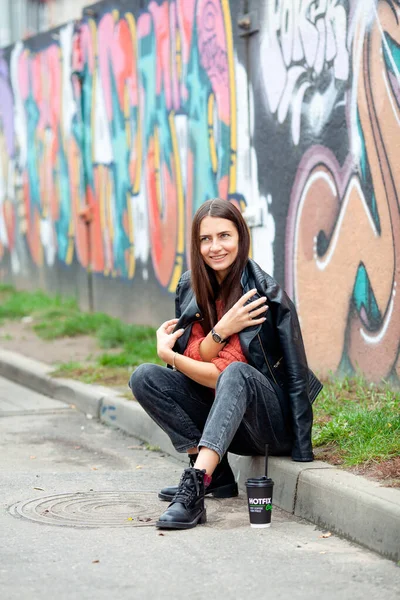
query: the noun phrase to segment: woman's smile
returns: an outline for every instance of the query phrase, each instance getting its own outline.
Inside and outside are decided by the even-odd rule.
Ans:
[[[210,256],[211,259],[215,261],[220,261],[224,259],[227,255],[228,254],[222,254],[224,255],[214,256]]]

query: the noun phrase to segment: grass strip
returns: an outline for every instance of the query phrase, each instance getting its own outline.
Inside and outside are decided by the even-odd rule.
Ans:
[[[346,377],[342,380],[330,379],[324,382],[325,386],[314,405],[313,443],[315,447],[324,447],[323,458],[341,464],[348,466],[363,464],[367,462],[382,462],[400,456],[400,393],[383,382],[378,385],[366,382],[363,378],[359,377]]]
[[[81,379],[89,383],[98,382],[105,377],[106,368],[132,368],[144,362],[153,362],[162,364],[157,355],[155,328],[147,326],[127,324],[118,319],[101,312],[87,313],[81,311],[75,299],[56,296],[52,297],[40,291],[32,292],[18,291],[7,285],[0,285],[0,319],[20,319],[24,317],[32,317],[32,327],[39,337],[49,341],[56,338],[90,335],[95,337],[100,348],[107,350],[120,348],[120,352],[104,353],[96,360],[98,365],[97,374],[93,368],[87,367],[88,372],[84,374],[82,365],[72,365],[68,363],[59,366],[57,373],[67,372],[74,373]]]

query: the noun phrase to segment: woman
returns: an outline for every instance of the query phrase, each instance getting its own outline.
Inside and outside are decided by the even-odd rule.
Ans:
[[[214,199],[204,203],[195,214],[192,226],[191,251],[192,270],[183,274],[176,290],[176,318],[162,324],[157,333],[157,354],[170,368],[149,364],[140,365],[131,376],[130,386],[135,397],[151,417],[169,436],[177,451],[189,453],[190,468],[185,469],[178,487],[163,488],[158,497],[172,502],[155,525],[160,528],[188,529],[206,521],[204,502],[205,493],[220,497],[236,496],[238,492],[234,476],[227,459],[227,451],[242,455],[263,454],[267,442],[272,455],[290,455],[294,461],[313,461],[311,439],[312,417],[311,404],[323,386],[308,368],[298,318],[293,304],[277,282],[249,258],[250,236],[247,226],[239,210],[228,201]]]

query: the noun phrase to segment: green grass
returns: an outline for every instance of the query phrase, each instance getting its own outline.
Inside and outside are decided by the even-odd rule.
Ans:
[[[75,379],[90,384],[100,384],[106,386],[123,386],[128,387],[129,378],[132,372],[132,368],[128,368],[116,367],[112,369],[95,365],[87,365],[77,362],[60,363],[52,373],[52,377],[59,377]],[[129,389],[127,397],[132,399],[132,395]]]
[[[131,366],[138,365],[145,362],[154,362],[159,364],[163,364],[160,360],[157,355],[155,333],[153,335],[153,339],[144,341],[132,341],[125,345],[123,350],[116,354],[104,353],[98,359],[99,364],[103,366],[107,366],[111,367],[116,366]]]
[[[15,293],[15,287],[10,284],[4,284],[0,283],[0,294],[13,293]]]
[[[379,386],[367,383],[361,377],[347,378],[340,380],[329,380],[325,382],[325,386],[314,405],[314,416],[313,443],[315,447],[325,447],[325,458],[336,456],[337,461],[347,466],[359,465],[370,461],[381,462],[400,456],[400,393],[383,383]]]
[[[36,312],[57,305],[61,306],[66,302],[58,298],[52,298],[40,291],[31,293],[22,291],[12,293],[9,289],[5,290],[4,287],[0,291],[2,297],[2,301],[0,305],[0,319],[19,319],[25,316],[31,315]]]
[[[155,445],[151,445],[147,443],[144,444],[144,449],[148,451],[155,452],[160,452],[161,450],[161,448],[159,446]]]
[[[119,320],[108,317],[108,320],[105,318],[97,333],[97,336],[100,346],[106,349],[121,346],[129,347],[128,346],[133,343],[146,343],[155,339],[155,329],[151,327],[132,325],[128,325]]]

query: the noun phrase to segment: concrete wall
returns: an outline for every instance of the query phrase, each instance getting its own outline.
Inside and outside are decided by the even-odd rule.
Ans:
[[[188,237],[192,215],[202,202],[217,195],[239,204],[252,228],[252,256],[284,285],[298,307],[310,364],[320,372],[360,369],[369,379],[399,378],[400,312],[396,293],[400,259],[399,170],[398,166],[400,35],[398,1],[296,0],[186,0],[132,1],[103,2],[86,9],[81,20],[5,49],[0,60],[0,278],[28,288],[38,287],[77,295],[83,307],[109,311],[131,321],[157,324],[173,312],[173,291],[180,275],[188,266]]]
[[[8,45],[29,37],[59,26],[73,19],[80,19],[82,11],[88,3],[86,0],[0,0],[0,47]]]

